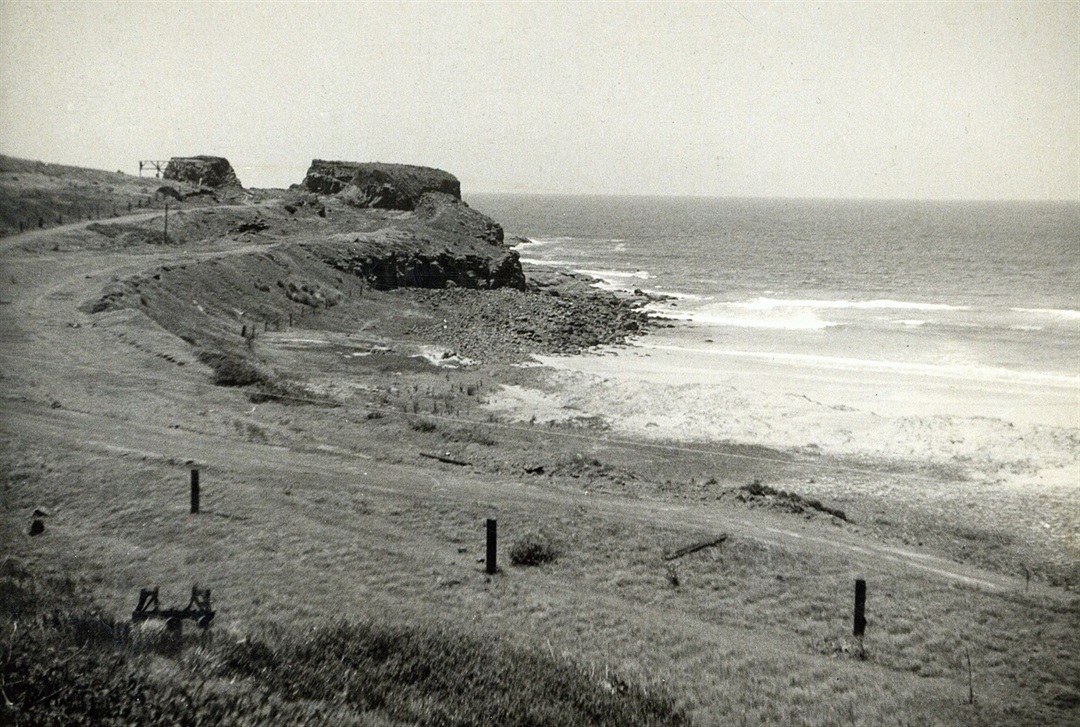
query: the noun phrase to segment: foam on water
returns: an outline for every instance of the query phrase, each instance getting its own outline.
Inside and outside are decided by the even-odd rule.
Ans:
[[[1034,314],[1048,316],[1065,320],[1080,320],[1080,311],[1068,309],[1045,309],[1023,308],[1010,308],[1013,312]]]
[[[842,324],[820,319],[812,314],[765,317],[748,317],[728,316],[715,312],[703,311],[684,311],[667,309],[658,304],[651,304],[645,309],[668,319],[688,321],[704,325],[719,327],[752,328],[775,330],[821,330]]]
[[[646,306],[655,315],[686,322],[675,329],[660,328],[644,340],[686,344],[681,353],[709,361],[744,361],[747,368],[774,364],[835,377],[839,388],[847,371],[872,371],[904,381],[895,391],[915,402],[941,396],[940,387],[969,385],[990,398],[994,386],[1023,390],[1024,406],[1034,412],[1041,405],[1040,390],[1055,391],[1055,401],[1075,402],[1074,411],[1080,411],[1076,374],[1080,365],[1080,205],[1073,203],[1021,203],[633,198],[550,196],[500,198],[493,195],[473,205],[500,221],[508,231],[538,241],[518,248],[530,261],[594,275],[600,288],[636,290],[670,298]],[[665,366],[679,367],[678,347],[663,357]],[[935,392],[916,391],[922,381]],[[1007,405],[1019,409],[1016,397]]]
[[[901,373],[906,375],[956,379],[971,382],[992,383],[996,382],[1080,389],[1080,376],[1041,371],[1019,371],[996,367],[956,364],[932,364],[911,362],[771,351],[749,351],[642,343],[640,347],[658,350],[699,354],[720,357],[744,358],[825,369]]]
[[[611,270],[602,270],[574,269],[573,272],[593,277],[610,285],[617,286],[624,283],[630,279],[643,280],[647,280],[652,277],[649,272],[642,270],[631,271]]]
[[[860,301],[846,300],[818,300],[812,299],[794,300],[760,297],[750,301],[735,304],[750,309],[771,310],[781,308],[836,309],[873,310],[906,310],[931,311],[969,310],[971,306],[961,306],[939,303],[930,303],[901,301],[884,299]]]

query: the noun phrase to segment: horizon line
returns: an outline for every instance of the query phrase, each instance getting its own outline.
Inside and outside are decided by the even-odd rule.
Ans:
[[[987,197],[931,196],[926,197],[821,195],[687,193],[667,194],[650,192],[572,191],[543,190],[539,191],[480,189],[462,193],[462,199],[468,194],[480,195],[530,196],[597,197],[676,199],[683,198],[706,199],[798,201],[903,202],[1010,203],[1080,204],[1080,192],[1075,198],[1059,197]],[[119,169],[112,172],[106,169],[65,162],[54,162],[17,156],[0,151],[1,156],[21,161],[60,166],[65,166],[108,173],[120,173],[135,176],[142,176]],[[288,191],[289,187],[301,182],[294,182],[284,186],[244,186],[245,189]],[[240,168],[264,168],[268,165],[244,164]],[[187,158],[173,155],[168,158]],[[418,166],[411,163],[400,163],[412,166]],[[397,162],[383,162],[391,165]],[[286,165],[272,165],[279,168]]]

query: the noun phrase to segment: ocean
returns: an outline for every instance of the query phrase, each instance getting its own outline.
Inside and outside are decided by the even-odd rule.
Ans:
[[[734,377],[766,373],[790,378],[792,392],[805,390],[835,405],[889,406],[902,413],[984,416],[1069,427],[1080,427],[1080,204],[1047,202],[969,202],[735,199],[486,194],[467,197],[469,204],[500,222],[508,235],[530,240],[517,246],[523,260],[587,274],[601,287],[644,291],[671,297],[650,305],[651,311],[686,324],[648,336],[642,343],[661,356],[666,367],[684,367],[705,381],[728,382]],[[857,379],[861,388],[845,387]]]

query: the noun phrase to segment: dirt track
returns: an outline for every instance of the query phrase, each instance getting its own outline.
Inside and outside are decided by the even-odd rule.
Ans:
[[[225,422],[253,408],[242,394],[208,385],[208,370],[194,359],[189,347],[136,312],[126,311],[92,315],[81,312],[78,305],[97,296],[106,282],[154,267],[220,255],[237,254],[266,246],[252,245],[196,253],[151,249],[120,253],[20,253],[18,247],[27,240],[87,226],[87,222],[10,237],[0,242],[4,258],[0,298],[11,303],[3,308],[0,335],[6,343],[2,356],[5,387],[3,427],[24,439],[87,452],[131,453],[164,461],[195,461],[236,473],[254,466],[347,480],[357,476],[358,466],[344,457],[317,451],[318,441],[298,437],[289,448],[254,444],[238,436]],[[1022,589],[1023,582],[918,552],[880,545],[834,528],[822,533],[813,523],[801,532],[777,526],[774,517],[736,517],[728,512],[671,503],[603,498],[518,484],[512,487],[457,472],[365,462],[363,468],[372,473],[364,489],[424,498],[522,502],[584,504],[618,518],[643,519],[678,526],[729,531],[787,547],[836,550],[868,570],[900,568],[932,574],[943,579],[995,589]],[[130,219],[149,220],[162,214],[153,212]],[[427,483],[434,477],[441,483],[434,491]],[[356,456],[371,456],[358,447]]]
[[[901,712],[950,722],[962,713],[952,661],[969,644],[986,659],[1005,652],[984,678],[991,724],[1023,698],[1033,715],[1068,694],[1075,653],[1059,659],[1046,649],[1072,649],[1069,592],[949,560],[930,549],[908,548],[832,517],[806,517],[655,490],[608,494],[595,480],[525,476],[518,461],[498,462],[505,443],[558,460],[579,453],[617,463],[648,448],[586,432],[560,432],[481,420],[481,410],[414,417],[392,407],[377,412],[346,397],[338,408],[250,399],[247,390],[217,387],[191,347],[133,307],[90,314],[79,308],[112,282],[168,265],[273,248],[274,241],[221,241],[190,250],[152,245],[105,251],[52,251],[47,235],[77,232],[82,223],[0,241],[0,358],[3,495],[8,506],[0,514],[0,543],[35,572],[75,578],[108,613],[124,614],[140,588],[161,586],[165,602],[178,601],[193,583],[213,588],[219,633],[242,636],[267,624],[315,625],[339,618],[445,622],[527,642],[587,663],[605,663],[646,684],[667,678],[703,725],[724,722],[733,714],[757,714],[764,723],[834,724],[852,703],[873,723]],[[380,391],[456,387],[469,383],[397,353],[373,368]],[[567,555],[550,569],[507,567],[507,544],[534,527],[558,534]],[[873,657],[868,663],[852,659],[850,581],[861,576],[870,582]],[[458,433],[474,436],[488,461],[461,468],[418,456],[435,442],[458,447]],[[665,576],[661,552],[722,532],[730,536],[723,549],[687,557]],[[483,520],[499,518],[502,573],[488,578],[481,564]],[[297,330],[265,335],[268,353],[301,338],[351,340],[338,329]],[[195,467],[203,474],[201,515],[188,513],[188,472]],[[28,514],[39,507],[49,512],[43,536],[27,537]],[[1023,660],[1035,666],[1018,677],[1009,665]],[[363,331],[363,344],[373,346],[381,334]],[[390,296],[378,305],[391,308],[407,299]],[[510,375],[505,367],[484,370],[483,376]],[[380,341],[405,351],[403,340]]]

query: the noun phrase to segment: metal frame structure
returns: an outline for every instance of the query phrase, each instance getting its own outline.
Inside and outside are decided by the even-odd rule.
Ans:
[[[209,627],[216,613],[211,608],[210,589],[203,589],[193,586],[190,600],[185,608],[177,608],[161,609],[159,605],[159,589],[141,589],[138,604],[132,615],[132,621],[139,622],[154,619],[165,619],[168,630],[181,631],[183,619],[189,619],[195,621],[200,628],[205,629]]]
[[[144,167],[149,167],[156,170],[156,177],[160,178],[161,175],[164,171],[170,160],[141,160],[138,162],[139,168],[139,175],[141,178]]]

